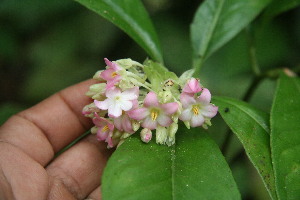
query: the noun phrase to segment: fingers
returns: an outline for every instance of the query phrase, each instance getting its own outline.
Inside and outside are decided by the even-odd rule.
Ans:
[[[93,80],[89,80],[70,87],[50,97],[37,105],[10,118],[0,129],[0,141],[4,141],[16,146],[44,166],[52,159],[54,154],[86,131],[91,125],[91,120],[82,116],[81,111],[83,107],[91,101],[85,94],[88,90],[89,86],[95,82]]]
[[[112,152],[106,149],[106,143],[100,143],[96,140],[95,135],[90,135],[85,139],[81,141],[65,152],[52,162],[46,169],[49,175],[57,179],[61,180],[68,190],[78,199],[83,199],[89,194],[97,187],[100,185],[101,177],[105,165],[108,158]]]
[[[40,164],[36,162],[22,151],[8,143],[0,142],[0,199],[8,199],[6,200],[15,199],[31,200],[36,199],[47,199],[48,187],[48,176],[44,168]]]
[[[86,200],[100,200],[102,199],[101,192],[101,186],[99,186],[91,192],[88,196]]]

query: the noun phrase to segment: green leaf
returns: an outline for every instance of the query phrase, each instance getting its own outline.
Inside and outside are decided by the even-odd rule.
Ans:
[[[300,0],[290,0],[286,1],[278,0],[272,0],[272,4],[271,2],[264,13],[263,20],[264,18],[264,22],[265,22],[280,14],[296,7],[300,5]]]
[[[198,74],[200,68],[203,63],[203,61],[207,58],[214,52],[235,36],[253,20],[268,4],[271,0],[205,0],[200,6],[195,14],[193,22],[191,26],[191,38],[194,54],[193,65],[196,70],[195,74]]]
[[[244,102],[230,98],[220,97],[214,97],[213,101],[219,108],[219,112],[225,121],[238,138],[244,147],[248,157],[254,166],[257,170],[263,181],[272,199],[276,199],[276,192],[275,187],[274,174],[271,160],[269,126],[269,116],[265,113]]]
[[[137,136],[128,138],[117,150],[109,160],[102,179],[102,194],[104,200],[117,200],[121,199],[140,200],[151,200],[162,199],[166,200],[177,199],[183,200],[200,199],[240,199],[240,195],[230,170],[218,147],[213,140],[209,138],[203,129],[195,129],[189,130],[182,127],[177,133],[176,144],[170,147],[159,145],[153,142],[146,144],[142,143]]]
[[[300,117],[300,78],[291,78],[282,74],[279,80],[274,99],[271,112],[271,143],[272,159],[274,167],[276,185],[278,197],[280,199],[300,199],[300,133],[299,135],[300,125],[299,121]]]
[[[75,0],[103,17],[111,22],[117,26],[125,32],[131,37],[156,61],[163,62],[162,54],[158,39],[155,31],[151,21],[141,1],[139,0]]]

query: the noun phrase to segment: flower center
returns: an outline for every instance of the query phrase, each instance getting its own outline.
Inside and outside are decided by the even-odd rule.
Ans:
[[[108,125],[106,125],[102,128],[102,132],[104,132],[108,131],[109,128]]]
[[[118,75],[116,72],[112,72],[114,73],[111,73],[111,77],[113,78]]]
[[[151,117],[152,121],[155,121],[157,119],[158,115],[158,110],[154,109],[152,109],[151,112]]]
[[[194,115],[198,115],[199,113],[199,106],[198,105],[194,105],[192,106],[192,110],[194,114]]]

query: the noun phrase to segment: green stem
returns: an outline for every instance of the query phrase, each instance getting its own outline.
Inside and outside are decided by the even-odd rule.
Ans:
[[[202,67],[203,63],[203,57],[197,57],[199,58],[195,58],[193,61],[193,66],[195,70],[193,74],[193,77],[198,77],[198,79],[200,75],[200,71]]]
[[[86,132],[77,138],[68,145],[61,150],[57,153],[55,155],[53,159],[54,159],[56,158],[64,152],[66,151],[76,144],[82,139],[92,133],[91,132],[90,130]]]
[[[253,71],[256,76],[260,76],[261,74],[260,66],[259,66],[256,54],[256,51],[254,35],[253,31],[252,31],[250,26],[249,25],[246,29],[247,39],[248,39],[249,55],[251,66],[251,67]]]

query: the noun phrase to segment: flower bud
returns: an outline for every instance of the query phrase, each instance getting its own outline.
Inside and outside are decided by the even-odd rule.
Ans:
[[[171,91],[167,90],[168,91],[161,92],[160,96],[162,100],[161,102],[164,103],[170,102],[174,99],[173,98]]]
[[[132,120],[132,128],[135,133],[140,127],[140,123],[135,120]]]
[[[88,96],[94,99],[99,100],[104,100],[105,98],[104,94],[106,85],[105,83],[100,83],[98,84],[94,84],[90,86],[89,91],[85,94]]]
[[[121,137],[119,138],[124,139],[125,139],[132,135],[132,134],[126,132],[125,131]]]
[[[152,131],[150,129],[146,128],[144,128],[140,133],[141,140],[146,143],[148,143],[152,138]]]
[[[91,128],[91,132],[92,134],[96,134],[99,128],[96,126],[95,126]]]
[[[99,75],[105,70],[100,70],[98,71],[97,71],[93,77],[93,79],[100,81],[104,81],[104,79]]]
[[[166,144],[169,146],[173,145],[175,142],[175,135],[178,129],[178,125],[177,123],[173,123],[169,126],[167,130],[168,130],[168,136],[166,140]]]
[[[172,123],[168,129],[168,136],[174,138],[175,138],[175,135],[178,129],[178,124],[176,123]]]
[[[190,129],[190,122],[188,121],[184,121],[185,126],[189,129]]]
[[[92,117],[94,117],[94,113],[97,112],[99,112],[98,114],[100,115],[98,116],[102,116],[106,115],[102,112],[101,113],[100,110],[94,105],[96,104],[92,103],[90,104],[89,104],[85,106],[84,107],[82,111],[82,114],[86,117],[94,118]]]
[[[160,144],[164,144],[166,141],[168,134],[167,135],[167,130],[166,128],[161,126],[157,126],[156,131],[156,143]]]

